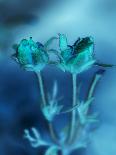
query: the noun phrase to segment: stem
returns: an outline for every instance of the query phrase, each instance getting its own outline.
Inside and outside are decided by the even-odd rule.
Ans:
[[[40,91],[43,105],[44,106],[42,107],[47,106],[47,102],[45,96],[44,87],[41,73],[39,72],[40,73],[36,72],[35,72],[38,78],[40,87]],[[59,143],[56,141],[58,141],[54,130],[52,124],[48,121],[47,120],[48,124],[48,125],[50,133],[52,139],[55,143]]]
[[[56,134],[54,130],[51,122],[48,122],[48,124],[50,132],[51,137],[54,142],[59,145],[59,144]]]
[[[42,100],[43,106],[46,106],[47,105],[45,96],[43,82],[42,77],[40,72],[38,73],[36,73],[38,77],[39,80],[40,90]]]
[[[97,82],[98,82],[102,75],[100,74],[96,74],[93,78],[93,79],[91,83],[88,91],[87,98],[86,100],[90,99],[92,96],[93,98],[93,96]]]
[[[76,118],[76,112],[74,109],[71,114],[72,114],[71,123],[70,127],[69,132],[68,142],[71,142],[73,138],[75,132]],[[76,74],[72,74],[72,78],[73,90],[73,108],[76,104],[76,88],[77,90],[76,85]]]
[[[86,101],[93,97],[93,96],[96,86],[102,75],[100,74],[95,74],[95,76],[94,76],[90,85],[86,99]],[[76,129],[76,132],[74,136],[77,141],[79,137],[79,136],[81,133],[81,131],[83,131],[84,126],[81,125],[79,121],[78,124],[78,126],[77,124],[75,131]]]

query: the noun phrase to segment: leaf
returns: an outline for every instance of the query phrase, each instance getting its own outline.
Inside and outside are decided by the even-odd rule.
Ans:
[[[46,119],[47,120],[51,122],[53,120],[56,115],[58,115],[63,107],[62,105],[58,105],[58,102],[55,100],[51,99],[50,101],[49,99],[48,105],[42,107],[42,111],[44,116]]]
[[[60,112],[60,114],[64,114],[67,113],[72,112],[72,111],[77,109],[79,105],[77,103],[76,105],[72,107],[65,111]]]
[[[30,141],[31,146],[36,148],[37,147],[49,145],[49,143],[47,143],[47,142],[42,140],[40,136],[40,134],[37,130],[37,129],[33,127],[32,129],[31,127],[32,133],[34,136],[34,137],[31,135],[29,130],[27,129],[24,130],[24,138],[28,139],[29,143]]]
[[[36,128],[34,128],[33,126],[32,131],[36,139],[40,139],[40,135]]]
[[[81,124],[85,124],[88,120],[87,119],[88,116],[87,115],[89,107],[92,102],[94,98],[93,97],[89,99],[84,103],[83,101],[82,101],[79,106],[78,109],[78,113]]]
[[[63,105],[59,105],[58,107],[57,105],[57,112],[56,113],[57,115],[61,113],[60,112],[63,107]]]
[[[116,65],[102,63],[96,62],[95,65],[102,67],[107,67],[105,68],[110,67],[114,67]]]
[[[35,138],[34,138],[30,135],[29,130],[25,129],[24,132],[24,138],[27,138],[30,142],[34,142],[35,140]]]
[[[50,147],[49,147],[45,153],[45,155],[58,155],[58,148],[56,146],[52,146]]]

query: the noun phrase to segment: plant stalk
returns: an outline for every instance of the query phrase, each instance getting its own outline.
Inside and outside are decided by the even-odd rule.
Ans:
[[[96,86],[100,79],[102,75],[100,74],[96,74],[93,78],[89,88],[88,93],[86,99],[87,100],[91,99],[93,97]],[[83,129],[84,125],[83,127],[78,121],[78,124],[76,124],[75,131],[74,135],[73,136],[74,139],[78,140],[80,133]]]
[[[43,82],[41,73],[39,72],[40,73],[36,72],[35,72],[38,78],[39,83],[40,87],[40,91],[42,100],[43,107],[48,105],[47,104],[47,103],[45,95]],[[56,143],[58,143],[58,140],[56,134],[54,130],[51,122],[47,121],[48,123],[48,125],[50,133],[52,140]]]
[[[76,119],[76,111],[74,110],[72,110],[71,116],[72,114],[71,118],[71,122],[69,132],[69,136],[67,140],[69,144],[70,143],[72,142],[75,131]],[[76,96],[77,90],[76,83],[77,85],[76,80],[76,74],[72,74],[72,78],[73,92],[73,104],[72,102],[73,108],[76,104],[77,100]]]
[[[97,74],[94,76],[89,88],[86,100],[90,99],[92,96],[93,98],[93,96],[96,86],[102,75],[101,74]]]
[[[40,90],[42,101],[43,106],[46,106],[47,104],[45,96],[43,82],[42,77],[40,72],[35,74],[37,74],[39,80]]]

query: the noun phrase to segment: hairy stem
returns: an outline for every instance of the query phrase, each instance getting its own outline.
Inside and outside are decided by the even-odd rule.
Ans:
[[[68,143],[70,143],[73,139],[74,134],[75,132],[76,118],[76,112],[74,109],[71,114],[72,114],[71,118],[71,122],[69,132],[69,133],[68,137],[69,135],[68,139]],[[76,104],[76,100],[77,102],[76,97],[77,88],[76,85],[76,74],[72,74],[72,78],[73,92],[73,104],[72,102],[73,108]]]
[[[38,73],[39,72],[35,72],[38,78],[40,87],[40,90],[42,101],[43,106],[46,106],[47,104],[47,102],[45,96],[44,87],[41,73],[40,72]],[[52,125],[48,120],[47,123],[48,121],[48,125],[50,133],[52,140],[56,143],[58,143],[57,137]]]

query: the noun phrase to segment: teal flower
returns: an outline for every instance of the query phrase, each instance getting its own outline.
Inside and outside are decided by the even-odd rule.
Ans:
[[[15,46],[16,52],[14,55],[15,56],[15,60],[25,69],[31,71],[38,71],[42,70],[47,63],[48,63],[49,59],[49,58],[46,52],[42,47],[38,46],[38,43],[34,42],[32,38],[31,39],[31,36],[29,40],[25,39],[21,40],[21,42],[17,45]]]
[[[59,45],[61,53],[61,56],[62,58],[59,65],[58,66],[64,71],[68,71],[72,73],[76,73],[77,74],[82,72],[90,68],[95,62],[95,60],[93,54],[93,49],[94,43],[92,38],[91,37],[81,38],[83,39],[79,39],[73,44],[75,45],[70,46],[68,45],[66,36],[64,34],[60,34],[59,37]]]

